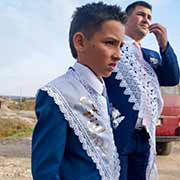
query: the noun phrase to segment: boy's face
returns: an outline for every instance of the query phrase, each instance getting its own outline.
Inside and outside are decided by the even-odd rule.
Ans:
[[[84,46],[78,59],[79,62],[89,67],[97,76],[98,77],[106,77],[110,76],[115,67],[117,63],[120,59],[121,57],[120,53],[120,49],[123,43],[124,31],[124,26],[119,22],[114,20],[110,20],[103,23],[99,31],[95,32],[91,38],[87,39],[85,38],[84,42]]]

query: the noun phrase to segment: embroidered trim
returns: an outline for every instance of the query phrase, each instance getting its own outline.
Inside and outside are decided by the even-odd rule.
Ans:
[[[70,127],[74,130],[75,134],[78,136],[79,140],[82,144],[83,148],[92,159],[96,166],[102,178],[102,180],[118,180],[120,175],[120,163],[118,155],[116,148],[116,146],[114,145],[112,154],[111,155],[110,159],[107,159],[108,163],[106,163],[100,149],[96,148],[95,147],[91,138],[88,133],[86,128],[83,126],[82,122],[78,119],[78,115],[74,113],[66,100],[58,89],[50,84],[49,84],[45,86],[40,90],[47,91],[48,95],[52,97],[57,105],[58,105],[60,110],[64,115],[65,119],[69,122]],[[111,132],[112,134],[112,129],[109,128]],[[68,73],[72,73],[70,70]]]
[[[117,109],[114,107],[113,106],[111,102],[110,104],[111,108],[110,106],[111,110],[110,108],[111,115],[111,119],[113,128],[116,129],[119,125],[125,118],[125,116],[122,116],[118,109]]]
[[[78,80],[85,88],[89,93],[89,98],[93,101],[96,108],[99,109],[101,115],[99,116],[103,117],[103,120],[107,119],[107,116],[103,116],[106,114],[108,114],[107,105],[107,101],[104,106],[104,99],[106,102],[106,100],[105,97],[99,97],[99,96],[92,87],[88,84],[86,80],[84,80],[82,76],[78,73],[80,72],[74,71],[73,68],[71,72],[70,70],[69,73],[70,77],[72,77]],[[117,149],[114,142],[114,138],[112,141],[112,142],[114,146],[115,150],[114,148],[113,158],[114,170],[112,170],[111,179],[114,180],[120,176],[120,165],[119,154],[117,153]],[[106,126],[110,131],[112,134],[113,135],[112,129],[111,126],[109,117],[108,117],[108,121],[104,122]],[[106,107],[106,111],[104,108],[101,107]],[[100,99],[103,98],[103,100]],[[72,72],[72,76],[71,74]],[[112,152],[111,153],[112,155]]]
[[[148,133],[150,134],[150,146],[151,144],[149,161],[147,169],[147,180],[150,180],[152,176],[151,175],[154,170],[155,164],[155,154],[156,150],[155,145],[155,130],[156,122],[162,110],[163,103],[159,87],[159,83],[156,75],[154,71],[150,65],[144,60],[141,65],[132,51],[131,45],[125,44],[122,49],[122,58],[119,62],[114,72],[117,72],[115,79],[120,80],[119,86],[125,88],[124,94],[130,96],[128,100],[130,103],[134,103],[133,110],[139,110],[138,118],[151,120],[147,122],[150,124],[144,124],[147,128]]]
[[[150,145],[150,152],[148,165],[146,171],[146,179],[149,180],[158,180],[158,173],[156,165],[156,151],[155,147],[156,149],[155,144],[155,125],[153,129],[154,130],[150,129],[152,130],[150,131],[154,131],[149,133],[150,135],[149,143]]]

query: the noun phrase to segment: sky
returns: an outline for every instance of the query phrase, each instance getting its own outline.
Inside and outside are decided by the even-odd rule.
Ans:
[[[39,88],[58,76],[63,74],[68,68],[70,66],[74,64],[76,60],[72,58],[70,51],[68,40],[69,24],[70,26],[71,17],[76,7],[92,2],[97,2],[90,0],[63,0],[65,1],[57,0],[0,0],[0,78],[0,95],[34,96]],[[173,47],[180,61],[180,22],[178,19],[180,7],[180,1],[174,0],[146,0],[153,6],[153,10],[152,14],[154,23],[157,22],[161,24],[167,28],[169,42]],[[142,45],[147,48],[158,50],[157,42],[153,34],[150,34],[143,40]],[[119,5],[124,10],[127,5],[135,1],[131,0],[104,0],[105,3]]]

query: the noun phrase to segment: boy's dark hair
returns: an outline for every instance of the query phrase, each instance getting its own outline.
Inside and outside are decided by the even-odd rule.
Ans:
[[[148,3],[144,1],[136,1],[127,6],[127,7],[125,11],[128,16],[131,15],[131,14],[137,6],[142,6],[151,10],[152,12],[152,6]]]
[[[103,2],[100,2],[96,3],[89,3],[80,7],[77,8],[72,17],[69,34],[69,42],[71,50],[72,56],[75,58],[77,58],[77,53],[73,43],[73,37],[76,32],[82,32],[86,37],[90,39],[94,33],[98,31],[101,27],[102,23],[108,20],[115,20],[121,22],[123,25],[125,22],[125,13],[121,11],[121,8],[115,5],[109,5],[103,3]]]

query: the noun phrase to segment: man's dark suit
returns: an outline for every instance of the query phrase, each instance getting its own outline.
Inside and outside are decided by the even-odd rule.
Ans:
[[[116,73],[113,73],[109,78],[105,79],[106,85],[110,103],[112,103],[114,107],[118,109],[125,118],[114,131],[114,135],[116,146],[117,144],[118,151],[120,155],[121,165],[122,170],[121,173],[122,180],[124,175],[123,170],[127,165],[127,161],[123,159],[123,155],[127,153],[130,154],[134,144],[134,139],[140,138],[138,141],[141,145],[141,141],[147,141],[146,147],[142,147],[143,151],[147,152],[145,160],[148,160],[149,146],[147,139],[148,139],[148,135],[145,131],[142,136],[137,134],[139,133],[135,133],[135,127],[138,115],[138,111],[132,109],[134,104],[129,102],[129,96],[124,94],[125,88],[120,87],[120,80],[115,79]],[[142,48],[143,57],[153,68],[157,75],[159,82],[161,86],[173,86],[179,84],[179,69],[178,65],[177,58],[172,48],[168,42],[167,49],[163,52],[161,52],[161,59],[157,52],[147,49]],[[152,61],[154,60],[159,60],[156,62]],[[138,150],[137,151],[137,155],[138,152],[142,150]],[[139,179],[136,177],[137,180],[141,180]]]

